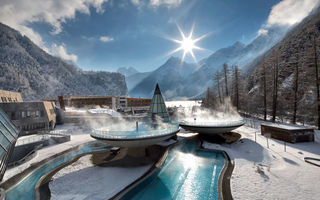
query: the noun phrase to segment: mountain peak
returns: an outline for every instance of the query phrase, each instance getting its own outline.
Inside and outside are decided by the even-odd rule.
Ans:
[[[241,47],[242,48],[246,46],[246,45],[238,41],[236,42],[231,46],[236,47]]]
[[[166,63],[174,63],[181,62],[181,59],[177,57],[171,56],[167,61]]]
[[[140,72],[133,67],[121,67],[119,68],[118,68],[117,72],[122,74],[126,77],[128,77],[135,74],[139,73]]]

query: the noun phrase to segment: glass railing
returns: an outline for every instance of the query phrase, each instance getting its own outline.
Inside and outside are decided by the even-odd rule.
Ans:
[[[206,126],[219,127],[223,127],[238,126],[243,125],[245,123],[244,119],[240,119],[242,120],[224,121],[206,121],[208,122],[202,121],[196,121],[198,120],[190,121],[184,121],[184,120],[180,122],[180,125],[184,125],[199,126]]]
[[[148,125],[144,124],[139,126],[137,130],[120,131],[112,130],[103,130],[93,129],[91,133],[91,136],[98,138],[105,139],[134,139],[145,138],[162,136],[171,134],[178,131],[179,129],[179,124],[175,123],[164,123],[160,125],[162,126],[153,126],[152,124]]]
[[[47,140],[51,137],[48,135],[41,134],[43,135],[38,134],[40,135],[33,135],[21,137],[17,140],[16,145],[17,146],[23,145],[26,144],[33,143],[41,141]]]

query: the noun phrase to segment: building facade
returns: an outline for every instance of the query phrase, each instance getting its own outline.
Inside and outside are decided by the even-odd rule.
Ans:
[[[0,102],[22,102],[23,100],[21,94],[19,92],[15,92],[3,90],[0,90]]]
[[[55,126],[56,123],[55,104],[54,102],[43,101],[39,102],[14,102],[0,103],[0,108],[7,114],[10,119],[19,130],[21,130],[20,136],[26,135],[35,134],[52,130]]]
[[[127,98],[127,107],[150,107],[152,100],[153,99],[137,98]]]
[[[83,107],[87,107],[102,106],[100,107],[106,106],[110,108],[111,109],[116,109],[116,98],[111,96],[70,96],[63,99],[66,106],[72,107],[76,107],[78,108]]]

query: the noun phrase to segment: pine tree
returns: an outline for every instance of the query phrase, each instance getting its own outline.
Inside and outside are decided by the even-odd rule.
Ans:
[[[229,96],[228,87],[228,77],[229,71],[228,66],[225,62],[225,64],[223,64],[223,71],[224,75],[225,87],[225,95],[228,96]]]

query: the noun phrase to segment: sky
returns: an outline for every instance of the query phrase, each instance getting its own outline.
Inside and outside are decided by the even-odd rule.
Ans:
[[[67,0],[0,0],[0,21],[18,30],[46,51],[51,54],[73,63],[85,70],[94,70],[115,71],[120,67],[133,67],[142,72],[156,69],[172,56],[182,57],[184,51],[178,51],[172,54],[169,53],[181,46],[170,39],[182,40],[178,25],[187,36],[194,25],[193,39],[204,35],[206,36],[196,43],[202,50],[194,50],[196,61],[206,58],[217,50],[229,46],[238,41],[248,44],[260,34],[267,34],[269,28],[273,26],[280,26],[289,27],[296,24],[309,14],[312,9],[318,5],[320,0]],[[186,62],[195,62],[191,55],[187,54],[185,58]]]

